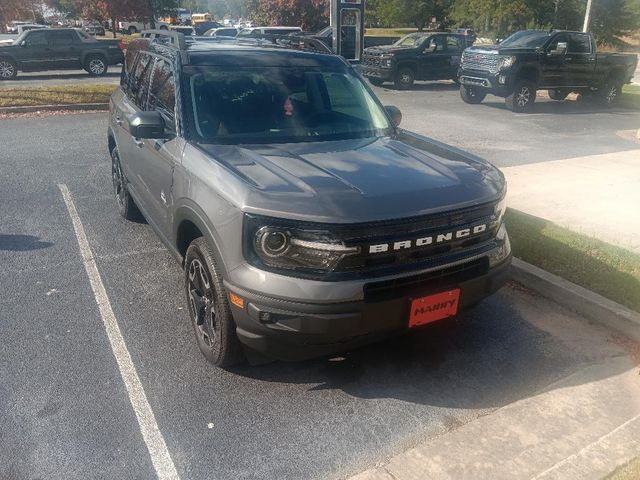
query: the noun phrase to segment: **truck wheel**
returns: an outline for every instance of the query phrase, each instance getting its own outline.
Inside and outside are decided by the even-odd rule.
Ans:
[[[486,96],[486,92],[477,87],[461,85],[460,88],[460,95],[462,99],[465,103],[472,104],[479,104],[484,100]]]
[[[415,81],[415,75],[413,69],[408,67],[404,67],[399,69],[395,76],[394,81],[395,87],[402,90],[410,89]]]
[[[7,59],[2,59],[0,62],[0,80],[9,80],[15,78],[17,75],[18,71],[16,63],[11,60]]]
[[[106,61],[104,57],[97,55],[90,55],[85,61],[85,70],[92,76],[104,76],[108,71],[108,66]]]
[[[112,180],[118,213],[125,219],[131,221],[139,221],[142,217],[134,201],[127,190],[126,180],[122,172],[119,156],[118,149],[114,148],[111,155],[112,159]]]
[[[555,90],[548,90],[548,94],[549,96],[552,100],[561,101],[565,100],[568,95],[569,92],[563,90],[557,89],[553,89]]]
[[[187,250],[185,258],[185,287],[189,313],[196,336],[198,346],[208,361],[219,367],[228,367],[238,363],[242,360],[242,350],[236,335],[236,326],[232,316],[223,282],[210,248],[206,240],[201,237],[193,241]]]
[[[622,90],[623,86],[622,83],[615,81],[607,81],[603,87],[603,88],[598,91],[598,97],[602,104],[608,107],[612,107],[618,104],[622,95]]]
[[[532,82],[525,80],[520,80],[515,83],[514,90],[505,100],[507,107],[514,112],[519,113],[527,112],[531,110],[535,102],[536,96],[536,86]]]
[[[138,31],[136,27],[134,26],[129,26],[128,30],[127,30],[129,35],[133,35],[137,33]]]
[[[378,87],[381,86],[384,82],[383,80],[376,78],[369,78],[369,82],[373,85]]]

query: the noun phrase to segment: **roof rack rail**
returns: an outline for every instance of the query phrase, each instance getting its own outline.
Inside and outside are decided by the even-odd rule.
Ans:
[[[187,47],[184,33],[165,29],[156,29],[154,30],[146,30],[141,32],[141,38],[149,38],[152,42],[157,41],[162,44],[165,45],[169,44],[175,47],[180,53],[183,63],[188,63]]]
[[[257,34],[244,37],[234,37],[238,43],[250,43],[264,46],[269,44],[285,48],[310,51],[319,53],[330,54],[335,53],[326,44],[319,39],[303,35],[279,34]]]

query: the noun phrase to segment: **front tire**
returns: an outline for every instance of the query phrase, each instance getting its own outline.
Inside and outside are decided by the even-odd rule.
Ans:
[[[98,77],[106,75],[108,71],[108,66],[106,61],[104,57],[97,55],[90,55],[85,61],[85,70],[92,76]]]
[[[120,216],[127,220],[136,222],[142,217],[133,199],[128,192],[126,180],[122,171],[119,156],[118,149],[114,148],[111,155],[112,159],[112,180],[114,193],[118,212]]]
[[[18,72],[17,65],[14,61],[7,59],[0,59],[0,80],[10,80],[16,78]]]
[[[208,361],[219,367],[229,367],[238,363],[243,359],[242,350],[236,334],[236,326],[232,316],[223,282],[213,255],[205,238],[201,237],[193,241],[187,250],[185,258],[185,288],[189,312],[199,349]]]
[[[383,80],[376,78],[369,78],[369,82],[373,85],[377,87],[381,87],[384,82]]]
[[[133,35],[139,32],[135,26],[130,26],[127,31],[129,35]]]
[[[414,70],[408,67],[404,67],[399,69],[395,76],[394,83],[396,88],[402,90],[406,90],[410,89],[413,85],[415,80],[415,75]]]
[[[461,85],[460,88],[460,95],[463,101],[468,104],[480,104],[484,100],[486,96],[486,92],[477,87]]]
[[[505,100],[507,107],[515,113],[522,113],[531,111],[535,102],[536,96],[536,87],[534,83],[526,80],[518,80],[514,86],[514,90]]]

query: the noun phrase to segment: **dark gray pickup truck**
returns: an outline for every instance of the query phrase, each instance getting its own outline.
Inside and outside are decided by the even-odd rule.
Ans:
[[[0,80],[8,80],[16,77],[19,70],[23,72],[74,69],[85,69],[90,75],[99,76],[106,74],[109,66],[122,63],[124,59],[123,47],[122,43],[116,40],[97,40],[81,30],[77,29],[41,29],[23,32],[12,44],[0,47]]]
[[[473,47],[465,50],[459,71],[460,91],[463,101],[473,104],[480,103],[488,93],[504,97],[509,108],[516,112],[527,112],[533,107],[537,90],[548,90],[550,98],[562,101],[571,92],[597,98],[607,105],[613,105],[621,98],[623,84],[630,82],[638,62],[636,54],[597,53],[595,41],[589,33],[564,31],[551,31],[527,30],[513,34],[498,45]]]

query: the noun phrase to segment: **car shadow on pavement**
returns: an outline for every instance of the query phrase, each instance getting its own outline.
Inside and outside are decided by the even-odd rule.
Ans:
[[[563,101],[539,101],[534,104],[532,111],[522,114],[525,115],[548,114],[573,115],[581,115],[602,113],[613,114],[628,114],[639,110],[629,106],[619,106],[612,108],[602,106],[592,102],[571,100],[565,100]],[[503,101],[491,102],[493,101],[484,101],[481,105],[501,110],[509,110]]]
[[[385,90],[394,91],[404,91],[408,92],[417,91],[424,91],[428,92],[447,91],[458,90],[460,86],[452,81],[450,82],[435,82],[415,83],[410,89],[406,90],[396,88],[392,83],[386,83],[379,87]]]
[[[20,75],[10,81],[13,82],[22,82],[54,80],[70,80],[94,78],[95,79],[116,78],[120,78],[121,74],[118,68],[118,71],[109,72],[100,77],[91,77],[88,73],[83,71],[55,74],[34,74],[32,73]]]
[[[365,399],[395,399],[422,405],[462,409],[496,408],[530,396],[596,360],[599,355],[586,347],[584,352],[568,349],[565,342],[525,319],[512,302],[513,293],[492,296],[458,318],[428,325],[414,332],[396,337],[332,358],[296,363],[278,362],[257,367],[244,366],[234,369],[234,373],[259,381],[310,385],[307,391],[340,390],[353,397]],[[517,291],[519,287],[509,285],[504,289]],[[535,309],[529,309],[525,315],[535,315]]]
[[[51,247],[54,243],[40,240],[39,237],[28,235],[14,235],[0,234],[0,251],[28,251],[42,249]]]

